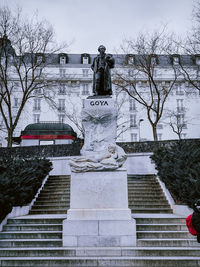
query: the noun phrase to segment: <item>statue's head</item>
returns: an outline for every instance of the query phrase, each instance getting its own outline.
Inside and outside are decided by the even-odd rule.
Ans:
[[[101,51],[105,52],[106,51],[106,47],[102,45],[101,45],[98,47],[98,51],[101,52]]]

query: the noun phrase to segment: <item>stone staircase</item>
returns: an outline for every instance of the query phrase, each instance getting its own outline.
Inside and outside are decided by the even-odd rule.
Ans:
[[[173,212],[169,204],[166,199],[162,190],[158,182],[155,177],[156,176],[150,175],[138,175],[133,176],[128,176],[128,195],[129,207],[132,211],[133,214],[138,213],[171,213]]]
[[[29,214],[66,214],[70,206],[70,176],[49,176],[49,177],[44,187],[39,196],[35,202]]]
[[[0,234],[0,266],[16,266],[20,267],[27,266],[41,267],[50,266],[88,266],[151,266],[155,267],[170,266],[200,266],[200,246],[192,236],[188,234],[185,224],[185,218],[180,216],[174,215],[162,192],[159,185],[154,176],[136,176],[128,177],[129,199],[129,206],[133,212],[133,216],[136,220],[137,234],[137,247],[113,248],[109,247],[95,248],[62,248],[62,222],[66,217],[66,213],[70,203],[69,193],[70,194],[69,186],[70,182],[69,176],[50,176],[31,210],[29,215],[11,219],[10,218]]]

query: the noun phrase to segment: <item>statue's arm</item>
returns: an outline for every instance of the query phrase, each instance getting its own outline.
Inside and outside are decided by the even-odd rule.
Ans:
[[[114,68],[115,60],[111,54],[107,54],[106,59],[107,62],[109,67],[112,68]]]

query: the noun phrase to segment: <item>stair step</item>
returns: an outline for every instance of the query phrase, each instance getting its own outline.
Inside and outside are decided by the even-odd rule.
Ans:
[[[190,256],[199,257],[200,255],[200,248],[194,247],[195,248],[175,247],[156,247],[152,248],[148,247],[144,247],[138,248],[139,247],[129,248],[116,248],[112,247],[112,248],[107,247],[97,248],[79,248],[76,252],[76,248],[70,248],[50,247],[46,248],[40,247],[42,248],[25,248],[21,249],[13,248],[1,248],[0,253],[0,257],[60,257],[75,256],[79,257],[88,256],[92,257],[99,256],[106,256],[110,257],[117,256],[130,256],[135,257],[142,256],[147,257],[149,256],[156,257],[165,256],[163,257],[170,256],[179,257],[183,256],[192,257]]]
[[[59,209],[53,210],[41,210],[43,209],[39,210],[34,210],[34,209],[29,212],[30,215],[33,214],[31,215],[36,214],[67,214],[67,208],[64,210],[57,210]]]
[[[70,201],[51,201],[47,200],[39,201],[36,200],[34,204],[34,208],[36,204],[36,206],[45,205],[49,206],[52,205],[57,206],[59,205],[64,206],[68,206],[70,205]]]
[[[25,248],[30,247],[61,247],[62,245],[62,241],[59,237],[59,239],[17,239],[9,239],[1,240],[0,238],[0,248],[15,247],[21,247]]]
[[[5,231],[37,231],[35,230],[42,231],[62,231],[62,224],[16,224],[8,224],[3,227],[4,232]]]
[[[62,238],[62,231],[31,231],[25,232],[22,231],[18,232],[1,232],[0,235],[0,240],[13,239],[39,239],[39,238],[43,239],[48,238],[55,239]]]
[[[149,204],[137,205],[135,204],[130,208],[135,209],[139,209],[137,208],[141,209],[145,208],[144,209],[148,208],[153,209],[158,208],[156,209],[161,209],[165,208],[170,209],[170,208],[169,204]]]
[[[33,210],[39,210],[43,209],[41,210],[45,209],[47,210],[51,209],[56,210],[54,209],[65,210],[67,206],[68,205],[59,205],[59,204],[58,202],[57,206],[55,202],[54,205],[43,204],[41,205],[35,204],[32,209]]]
[[[142,246],[147,247],[177,247],[175,246],[182,247],[198,247],[199,245],[196,240],[197,239],[138,239],[137,242],[137,246],[142,247]]]
[[[186,224],[165,224],[167,225],[163,224],[147,224],[149,225],[143,224],[136,224],[136,227],[137,231],[149,231],[147,230],[152,231],[187,231],[187,227]]]
[[[41,201],[45,200],[43,201],[47,200],[48,202],[48,200],[53,201],[70,201],[70,196],[62,196],[62,195],[58,197],[53,196],[53,198],[50,194],[49,196],[42,197],[40,196],[35,200],[37,201]]]
[[[8,219],[7,224],[29,224],[27,225],[32,224],[62,224],[63,220],[64,219],[56,218],[30,218],[32,219],[24,217],[23,219]]]
[[[199,266],[200,257],[165,257],[167,258],[159,257],[102,257],[98,258],[92,257],[46,257],[40,258],[42,257],[35,257],[34,259],[31,257],[9,257],[11,258],[2,257],[1,262],[2,266],[18,266],[22,267],[27,266],[33,267],[56,266],[56,267],[61,266],[68,266],[72,267],[83,266],[113,266],[111,267],[118,266],[134,266],[138,267],[145,266],[153,266],[151,267],[160,266],[166,266],[170,267],[179,266],[188,267],[195,266]]]
[[[189,238],[194,239],[192,235],[187,231],[155,231],[137,231],[137,238],[140,239],[148,239],[153,238],[151,239],[160,238],[166,239],[171,238],[169,239],[174,238],[172,239],[176,238],[178,239],[185,238]]]
[[[143,225],[150,224],[164,224],[173,225],[177,223],[178,224],[185,224],[185,218],[177,217],[163,218],[159,217],[161,218],[136,218],[136,224],[145,224]]]
[[[173,213],[172,209],[162,208],[163,209],[145,208],[134,208],[136,209],[131,209],[131,211],[133,214],[136,213]]]

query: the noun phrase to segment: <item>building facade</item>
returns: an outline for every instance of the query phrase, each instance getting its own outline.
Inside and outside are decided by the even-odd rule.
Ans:
[[[81,116],[82,100],[92,95],[92,87],[93,73],[90,67],[93,59],[96,55],[87,53],[81,54],[66,54],[54,54],[49,56],[39,55],[37,60],[46,60],[44,71],[48,80],[54,81],[47,89],[38,89],[33,91],[32,96],[28,101],[25,106],[13,136],[18,137],[28,124],[43,122],[57,122],[69,124],[81,139],[83,136],[83,130],[81,124]],[[157,125],[157,130],[158,140],[162,140],[184,138],[200,138],[200,95],[199,90],[194,87],[180,75],[175,83],[171,92],[166,101],[163,114]],[[118,111],[118,132],[117,141],[122,142],[134,142],[146,140],[153,140],[152,128],[147,117],[147,113],[145,109],[142,105],[113,83],[113,96],[116,100]],[[157,81],[163,88],[173,82],[171,72],[172,64],[177,64],[177,60],[171,61],[171,57],[167,55],[158,56],[159,60],[155,69],[155,76]],[[115,61],[115,68],[112,73],[114,82],[114,76],[116,71],[122,71],[127,73],[131,78],[131,72],[135,68],[130,69],[122,64],[127,59],[127,55],[114,55]],[[12,95],[12,109],[17,111],[21,98],[21,87],[16,75],[12,77],[15,85]],[[189,71],[198,71],[200,66],[200,61],[192,59],[192,56],[180,56],[178,60],[184,60]],[[148,95],[148,82],[142,77],[136,81],[138,89]],[[6,146],[6,131],[0,131],[0,142],[1,146]],[[4,121],[0,114],[0,121],[1,129],[4,129]],[[179,127],[179,135],[173,131],[173,127]],[[130,56],[129,60],[133,60]]]

